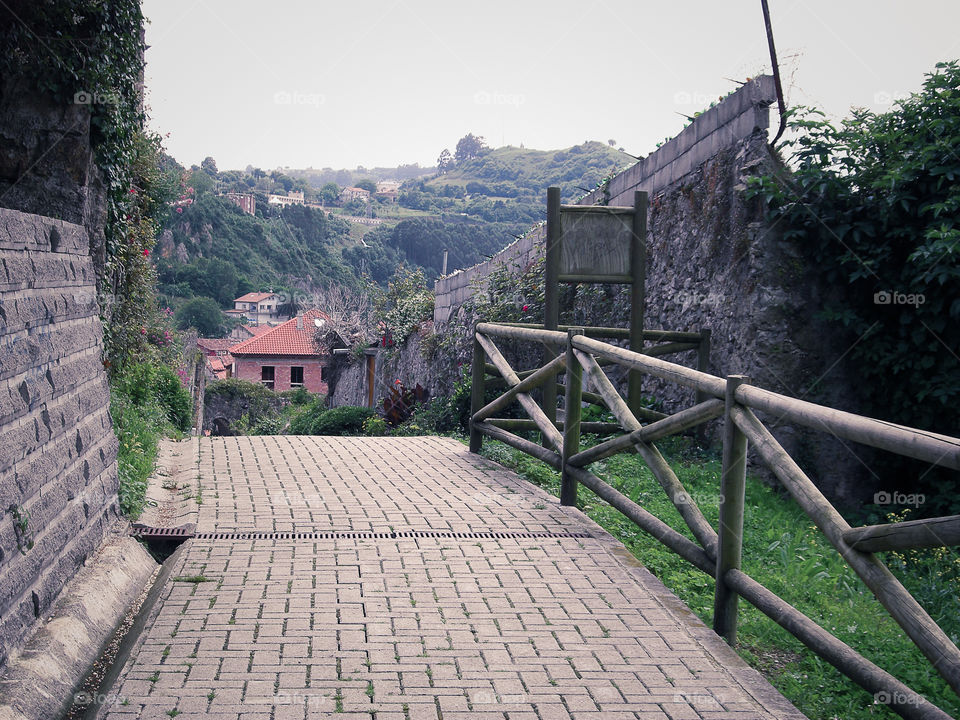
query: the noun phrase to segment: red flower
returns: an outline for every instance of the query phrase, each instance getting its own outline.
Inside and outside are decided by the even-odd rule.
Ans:
[[[130,194],[136,194],[136,189],[131,187],[129,191]]]
[[[529,309],[529,305],[525,305],[521,308],[523,312],[527,312]]]
[[[144,249],[143,252],[144,257],[148,257],[149,255],[149,251],[148,249]]]
[[[182,207],[179,207],[175,209],[178,214],[182,214],[183,210],[183,208]]]

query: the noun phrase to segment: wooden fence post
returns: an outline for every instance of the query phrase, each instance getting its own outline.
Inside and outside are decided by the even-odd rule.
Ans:
[[[630,332],[629,349],[635,352],[642,352],[644,345],[643,335],[644,325],[646,273],[646,249],[648,194],[644,191],[634,191],[634,212],[632,220],[632,231],[630,259],[630,274],[632,278],[631,291]],[[642,405],[642,373],[632,368],[628,373],[628,384],[627,403],[632,412],[637,416]]]
[[[486,370],[485,365],[486,357],[485,352],[478,340],[476,327],[474,327],[473,344],[471,403],[470,438],[469,451],[477,454],[482,446],[482,433],[475,429],[472,416],[484,406],[485,396],[485,380]]]
[[[727,376],[726,386],[721,476],[717,560],[713,627],[716,633],[724,637],[731,646],[736,645],[737,633],[738,594],[726,584],[724,578],[727,571],[733,569],[739,570],[741,566],[747,443],[746,437],[733,421],[731,411],[736,403],[734,395],[738,386],[749,382],[749,377],[741,375]]]
[[[582,402],[582,369],[574,353],[572,339],[576,334],[582,334],[583,330],[570,328],[567,334],[564,416],[564,432],[562,458],[562,472],[560,496],[561,505],[575,505],[577,498],[577,480],[569,470],[568,459],[579,452]]]
[[[700,372],[709,374],[709,359],[711,347],[711,339],[712,331],[709,329],[702,329],[700,333],[700,339],[697,351],[697,365],[696,369]],[[705,443],[706,439],[706,423],[698,426],[696,430],[697,437],[701,444]],[[705,402],[710,399],[710,396],[699,389],[696,394],[696,403],[699,404]]]
[[[547,202],[547,216],[545,258],[544,299],[544,328],[548,330],[556,330],[559,322],[559,279],[561,259],[561,230],[560,221],[561,191],[558,186],[548,187]],[[551,423],[556,423],[557,392],[555,383],[546,383],[542,389],[542,410]],[[542,357],[544,365],[558,355],[557,350],[551,343],[545,343]],[[544,446],[549,447],[548,440],[544,438]]]

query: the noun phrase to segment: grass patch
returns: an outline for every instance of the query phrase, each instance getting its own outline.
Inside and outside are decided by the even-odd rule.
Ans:
[[[114,390],[111,395],[110,411],[119,444],[118,449],[119,498],[122,511],[130,519],[137,519],[145,507],[148,479],[154,470],[160,439],[171,427],[162,408],[156,402],[135,403],[124,393]]]
[[[792,499],[748,475],[746,490],[743,556],[743,570],[872,661],[953,715],[960,713],[960,700]],[[873,720],[899,717],[885,707],[874,704],[871,696],[746,602],[741,599],[738,652],[812,720]],[[586,488],[580,486],[578,507],[622,542],[649,569],[708,625],[712,625],[714,581],[638,528]],[[882,558],[953,641],[960,639],[960,557],[948,550],[928,550]],[[681,533],[694,539],[677,511],[642,460],[636,455],[618,455],[590,467],[594,473]],[[713,526],[717,527],[721,465],[718,455],[694,448],[684,438],[673,438],[658,445],[679,478]],[[486,439],[482,455],[512,469],[555,495],[559,495],[560,475],[551,468],[504,444]]]

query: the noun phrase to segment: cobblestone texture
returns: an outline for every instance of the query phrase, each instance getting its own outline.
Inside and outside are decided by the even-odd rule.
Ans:
[[[192,540],[179,557],[153,621],[115,689],[104,715],[109,718],[178,718],[302,720],[333,714],[342,718],[411,719],[503,718],[516,719],[591,718],[803,718],[780,695],[744,664],[596,525],[502,468],[471,454],[456,441],[436,438],[338,438],[258,437],[201,440],[199,531],[319,531],[585,532],[592,538],[400,538]]]

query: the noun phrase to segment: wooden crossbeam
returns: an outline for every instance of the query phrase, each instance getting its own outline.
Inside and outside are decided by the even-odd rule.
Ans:
[[[566,361],[565,356],[558,356],[543,367],[530,374],[518,383],[511,386],[507,391],[473,415],[473,421],[478,422],[491,416],[496,412],[510,404],[519,393],[527,393],[558,374],[565,367]]]
[[[949,516],[853,528],[844,532],[843,539],[851,548],[865,552],[874,552],[956,546],[960,545],[960,515]]]
[[[873,555],[852,549],[843,537],[851,528],[770,432],[748,408],[734,407],[730,415],[754,448],[796,501],[907,634],[919,648],[956,693],[960,694],[960,651],[883,563]]]
[[[537,425],[544,437],[558,454],[562,452],[562,436],[560,432],[547,417],[537,403],[526,393],[521,392],[515,396],[529,416]],[[517,385],[521,382],[507,361],[492,340],[482,334],[479,330],[485,324],[480,324],[476,335],[477,342],[481,345],[487,356],[511,386]]]
[[[632,432],[596,445],[569,458],[568,463],[580,467],[608,458],[620,452],[633,452],[635,444],[639,442],[653,442],[664,437],[678,433],[723,415],[724,403],[718,399],[711,399],[652,423]]]

